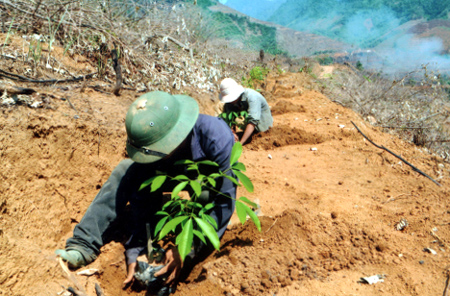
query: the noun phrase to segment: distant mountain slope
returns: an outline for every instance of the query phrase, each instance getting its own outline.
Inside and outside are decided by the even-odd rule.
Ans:
[[[382,42],[388,33],[402,24],[411,21],[420,19],[429,20],[440,18],[447,19],[450,9],[450,0],[431,0],[427,1],[417,0],[394,1],[384,0],[361,1],[357,0],[324,0],[320,1],[310,0],[287,0],[267,20],[296,30],[305,31],[322,35],[361,47],[373,47]]]
[[[222,12],[220,13],[235,15],[239,17],[247,17],[249,21],[276,29],[276,40],[279,48],[287,52],[288,54],[296,56],[307,56],[318,52],[329,51],[340,51],[349,50],[351,46],[343,42],[332,39],[328,37],[306,32],[297,31],[271,22],[264,21],[250,17],[245,14],[234,9],[228,6],[218,3],[208,8],[214,12]],[[265,49],[264,47],[259,49]]]
[[[244,1],[240,0],[228,0],[225,4],[230,7],[239,11],[251,17],[261,20],[266,20],[271,17],[274,11],[277,10],[280,5],[283,4],[284,0],[280,0],[276,1],[272,0],[248,0]]]

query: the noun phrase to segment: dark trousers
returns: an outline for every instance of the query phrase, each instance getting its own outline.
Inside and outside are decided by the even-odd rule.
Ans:
[[[173,184],[166,182],[164,187],[150,194],[149,186],[139,191],[141,184],[161,171],[167,172],[172,177],[184,172],[184,167],[161,163],[155,164],[142,164],[136,163],[129,159],[124,159],[116,167],[91,204],[80,222],[74,229],[73,236],[66,241],[66,249],[79,250],[88,263],[94,261],[100,252],[100,248],[104,245],[105,234],[115,220],[124,213],[126,205],[130,201],[134,224],[131,233],[141,233],[145,238],[145,223],[150,222],[153,226],[161,216],[154,215],[162,207],[162,193],[169,188],[173,188]],[[221,198],[215,201],[215,206],[210,215],[216,220],[219,229],[217,231],[219,238],[223,236],[234,209],[235,200],[229,198]],[[234,186],[231,182],[227,182],[225,187]]]

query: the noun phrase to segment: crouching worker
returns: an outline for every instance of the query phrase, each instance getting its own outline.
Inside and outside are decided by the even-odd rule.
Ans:
[[[195,161],[208,160],[216,162],[220,171],[225,172],[230,166],[230,159],[234,138],[230,129],[222,119],[199,113],[198,103],[192,98],[184,95],[172,95],[164,92],[156,91],[142,95],[129,108],[125,120],[127,136],[126,148],[130,159],[122,160],[113,171],[87,210],[79,224],[74,229],[72,237],[67,240],[65,248],[55,252],[74,270],[94,261],[100,253],[100,249],[104,244],[104,234],[121,214],[132,213],[133,227],[131,237],[125,245],[128,271],[124,284],[130,283],[133,279],[137,266],[137,257],[146,250],[150,235],[148,229],[155,229],[156,224],[162,216],[155,215],[164,205],[163,192],[167,192],[166,184],[154,192],[146,189],[139,190],[142,183],[150,178],[160,174],[175,176],[182,174],[189,175],[184,165],[173,165],[177,161],[185,159]],[[205,203],[213,202],[214,206],[209,214],[216,221],[218,238],[222,238],[234,210],[236,194],[236,186],[228,178],[218,178],[214,191],[204,191],[201,195]],[[175,286],[183,263],[175,246],[165,251],[164,267],[153,275],[162,278],[164,288]],[[208,245],[201,244],[200,248],[194,244],[193,251],[187,256],[184,265],[189,261],[193,261],[209,250]],[[124,211],[128,201],[132,211]],[[227,174],[232,174],[230,169]]]
[[[235,128],[232,127],[236,141],[240,141],[243,146],[254,132],[262,132],[266,131],[273,126],[273,120],[270,108],[265,98],[258,92],[252,89],[246,88],[240,85],[234,80],[230,78],[225,78],[220,85],[220,93],[219,98],[221,102],[225,103],[223,112],[226,114],[233,112],[247,111],[247,118],[241,139],[239,139],[235,132]]]

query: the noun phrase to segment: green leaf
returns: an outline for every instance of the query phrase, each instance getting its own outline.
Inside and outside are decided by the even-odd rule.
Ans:
[[[209,177],[214,178],[214,179],[218,177],[222,176],[222,174],[217,173],[213,173],[209,175]]]
[[[153,192],[157,190],[162,186],[165,181],[167,177],[166,175],[159,175],[158,177],[157,175],[151,184],[151,192]]]
[[[257,203],[251,201],[247,198],[243,196],[238,199],[241,200],[251,206],[256,209],[257,207],[258,209],[258,204],[255,204]]]
[[[155,177],[152,177],[142,183],[139,189],[139,191],[151,184],[153,181],[157,176],[153,176]]]
[[[233,145],[230,158],[230,165],[232,165],[236,162],[237,162],[240,156],[241,156],[242,150],[243,150],[242,145],[240,142],[237,142]]]
[[[197,164],[202,164],[207,165],[214,166],[218,167],[219,165],[215,162],[208,160],[205,160],[197,162]]]
[[[180,216],[175,218],[171,220],[166,224],[165,224],[160,233],[159,236],[158,240],[160,240],[163,238],[179,224],[189,218],[189,216],[187,216],[183,215],[185,216]]]
[[[170,216],[166,216],[161,219],[160,219],[155,228],[154,235],[154,237],[156,237],[158,233],[161,229],[162,228],[166,221]]]
[[[208,177],[207,178],[208,182],[212,185],[211,186],[215,187],[216,186],[216,182],[214,178]]]
[[[230,176],[225,174],[226,175],[222,175],[231,181],[235,184],[239,186],[240,186],[239,182],[234,178]]]
[[[167,208],[172,206],[176,206],[176,205],[178,202],[179,197],[178,196],[174,198],[173,198],[165,203],[162,207],[162,210],[166,210]]]
[[[202,189],[200,184],[196,181],[190,181],[190,185],[197,197],[200,196]]]
[[[208,223],[197,217],[194,217],[195,220],[202,231],[202,233],[206,235],[206,238],[207,236],[209,240],[216,250],[219,250],[220,246],[220,243],[219,238],[216,232],[212,226],[212,225]]]
[[[215,204],[214,203],[210,203],[206,205],[200,210],[199,215],[199,216],[203,216],[205,212],[207,212],[213,208],[214,208]]]
[[[179,246],[177,245],[179,245],[180,238],[181,240],[181,236],[182,235],[178,234],[175,240],[175,245]]]
[[[207,214],[204,214],[200,217],[205,220],[209,222],[214,228],[214,229],[218,229],[218,226],[216,221],[211,216]]]
[[[205,204],[204,209],[206,211],[208,211],[215,207],[215,204],[214,203],[210,203],[206,205]]]
[[[171,196],[173,199],[176,195],[177,197],[179,193],[185,188],[188,183],[188,181],[186,181],[179,183],[173,190]]]
[[[189,180],[189,178],[187,176],[183,175],[178,175],[175,177],[171,179],[174,180],[178,180],[176,181],[183,180]]]
[[[232,167],[233,170],[246,171],[246,168],[244,164],[240,162],[237,162],[233,164]]]
[[[239,219],[242,225],[243,224],[246,222],[247,213],[245,209],[245,204],[244,204],[241,202],[237,201],[236,204],[236,212]]]
[[[196,235],[206,246],[206,241],[204,235],[199,231],[194,229],[193,231],[195,236]]]
[[[234,171],[234,172],[239,179],[240,181],[244,186],[248,192],[252,192],[254,191],[254,187],[252,183],[248,177],[244,174],[243,173],[238,171]]]
[[[202,209],[204,207],[199,203],[195,202],[191,202],[191,200],[188,204],[188,207],[191,208],[195,207],[198,208]]]
[[[180,160],[175,162],[174,165],[180,165],[193,164],[194,162],[194,161],[186,159],[184,160]]]
[[[185,258],[188,255],[191,250],[193,241],[193,222],[191,217],[184,226],[182,232],[177,236],[178,244],[178,251],[183,262]]]
[[[250,217],[256,226],[259,232],[260,230],[261,232],[261,225],[259,219],[255,213],[248,207],[246,205],[246,211],[247,213]]]
[[[164,211],[159,211],[154,214],[156,215],[162,215],[167,216],[170,214]]]
[[[198,166],[196,165],[192,165],[188,167],[187,170],[198,170]]]

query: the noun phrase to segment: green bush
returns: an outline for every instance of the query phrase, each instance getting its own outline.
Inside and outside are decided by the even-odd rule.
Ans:
[[[357,61],[356,64],[356,68],[361,71],[365,70],[364,69],[364,68],[361,62],[359,61]]]
[[[328,56],[324,57],[318,57],[317,60],[318,61],[320,65],[329,65],[333,63],[334,62],[332,57],[331,56]]]
[[[263,82],[269,72],[269,68],[261,67],[257,66],[257,67],[252,68],[249,74],[249,77],[242,77],[242,85],[245,87],[251,88],[255,88],[257,83]]]

